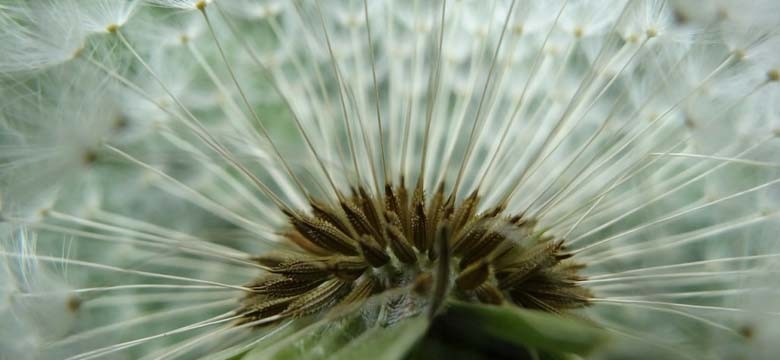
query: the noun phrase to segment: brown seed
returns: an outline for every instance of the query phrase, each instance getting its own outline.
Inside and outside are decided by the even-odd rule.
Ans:
[[[311,204],[314,215],[318,218],[322,220],[326,221],[334,226],[344,233],[349,233],[349,227],[345,223],[342,218],[337,212],[335,212],[326,205],[316,201],[313,201]]]
[[[317,288],[304,295],[298,297],[284,310],[283,315],[299,316],[303,316],[318,312],[329,307],[339,301],[350,289],[352,282],[348,282],[339,280],[331,280],[324,283]]]
[[[372,236],[368,235],[361,236],[361,239],[359,244],[363,256],[370,265],[376,268],[382,267],[389,262],[390,258],[386,252],[380,246]]]
[[[514,302],[521,304],[526,307],[551,312],[558,313],[564,310],[580,308],[589,305],[588,298],[584,297],[579,292],[584,288],[571,287],[566,288],[560,288],[559,291],[542,292],[537,289],[525,290],[518,288],[512,291],[510,294]]]
[[[323,220],[306,216],[296,216],[290,218],[292,225],[303,237],[316,245],[328,250],[346,255],[357,255],[358,253],[355,242],[349,237],[335,226],[328,222]]]
[[[389,184],[385,184],[385,209],[386,213],[390,213],[397,214],[400,209],[400,205],[397,196],[396,196],[392,185],[388,183]]]
[[[451,223],[454,229],[460,229],[464,227],[468,221],[474,217],[476,210],[476,206],[479,201],[479,197],[477,191],[474,191],[468,196],[454,212],[451,218]]]
[[[413,205],[414,207],[411,214],[411,227],[412,241],[414,245],[420,252],[426,252],[429,248],[428,241],[426,238],[426,222],[425,205],[422,193],[421,191],[416,191],[413,200]]]
[[[426,231],[425,240],[426,238],[425,248],[431,248],[433,239],[435,239],[437,228],[443,221],[445,217],[445,210],[442,204],[444,200],[444,190],[443,186],[439,186],[433,196],[426,212]]]
[[[310,259],[302,258],[300,259],[294,259],[279,263],[278,265],[268,270],[272,273],[281,274],[292,277],[307,276],[307,275],[314,276],[323,276],[328,274],[328,265],[323,259],[315,258]]]
[[[350,281],[359,277],[367,269],[369,265],[363,257],[359,256],[352,256],[348,257],[344,256],[338,257],[331,257],[325,260],[327,270],[337,277],[344,280]]]
[[[387,224],[386,231],[390,248],[394,255],[403,263],[408,264],[412,264],[417,261],[417,257],[411,245],[406,239],[403,233],[395,226]]]
[[[485,237],[489,229],[494,223],[493,219],[484,219],[484,218],[469,222],[463,229],[461,229],[452,241],[453,245],[453,253],[457,255],[462,255],[466,254]]]
[[[468,250],[466,250],[459,264],[460,268],[462,269],[475,262],[488,256],[502,243],[506,241],[505,237],[499,233],[495,232],[486,232],[483,236],[476,240]]]
[[[358,235],[377,235],[376,231],[363,212],[361,208],[354,204],[353,203],[341,202],[341,206],[353,228],[357,231]]]
[[[402,226],[400,219],[396,213],[392,211],[386,211],[385,213],[385,217],[386,221],[385,226],[394,226],[401,230]]]
[[[477,297],[481,302],[489,304],[497,305],[501,305],[504,301],[504,297],[500,290],[494,286],[488,283],[484,283],[478,287],[474,290]]]
[[[256,256],[252,258],[252,260],[263,266],[267,267],[272,268],[278,267],[287,262],[292,261],[295,257],[295,255],[285,253],[277,252],[269,252],[260,256]]]
[[[285,237],[301,249],[308,253],[323,256],[332,254],[333,252],[317,245],[305,237],[297,231],[291,231],[287,233],[286,232]]]
[[[553,241],[539,244],[530,249],[513,264],[500,271],[507,275],[499,277],[499,286],[503,289],[507,289],[515,287],[522,283],[536,272],[542,269],[551,267],[559,262],[556,256],[562,244],[561,242]]]
[[[278,277],[269,278],[249,286],[257,294],[262,294],[277,298],[295,296],[300,295],[315,288],[328,279],[328,276],[324,276],[307,278],[293,278],[281,276],[276,276]]]
[[[262,319],[279,314],[286,309],[294,298],[290,297],[291,298],[266,299],[248,304],[247,304],[236,312],[243,313],[243,317],[239,319],[237,325],[240,325]]]
[[[348,304],[358,302],[366,299],[375,293],[380,289],[380,285],[378,281],[373,277],[368,276],[362,278],[357,285],[352,288],[352,290],[340,301],[344,304]]]
[[[589,299],[593,297],[590,291],[583,287],[577,286],[575,282],[571,281],[554,268],[540,271],[527,278],[522,285],[511,289],[510,294],[513,300],[531,307],[547,311],[552,311],[551,308],[557,311],[568,309],[580,308],[586,306],[590,303]]]
[[[464,269],[458,276],[456,280],[456,285],[462,290],[466,291],[473,290],[482,285],[488,278],[490,274],[490,264],[485,258],[472,264]]]
[[[372,200],[371,196],[367,193],[363,187],[359,187],[359,191],[361,198],[361,203],[362,212],[371,225],[373,231],[372,235],[376,236],[377,242],[383,247],[387,245],[381,235],[383,221],[378,211],[382,209],[382,206],[381,202]]]
[[[396,196],[398,200],[399,208],[395,211],[400,220],[401,225],[401,229],[407,239],[411,239],[411,217],[410,200],[408,194],[408,192],[403,183],[398,189]]]
[[[553,305],[545,301],[538,298],[532,294],[525,292],[520,292],[518,293],[512,293],[511,296],[514,303],[520,306],[525,308],[544,311],[554,313],[560,313],[560,310]]]

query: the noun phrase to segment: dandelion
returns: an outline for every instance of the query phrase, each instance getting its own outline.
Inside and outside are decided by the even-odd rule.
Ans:
[[[709,359],[772,358],[778,333],[778,223],[779,145],[780,21],[776,2],[626,0],[622,1],[466,1],[80,0],[4,1],[0,1],[0,214],[1,246],[0,354],[3,358],[126,359],[437,358],[441,357],[547,359],[568,357]]]

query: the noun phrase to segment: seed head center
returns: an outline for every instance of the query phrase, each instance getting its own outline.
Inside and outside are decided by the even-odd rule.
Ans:
[[[480,196],[475,192],[457,204],[440,188],[429,197],[420,189],[409,191],[406,187],[387,184],[383,196],[377,197],[360,188],[336,204],[327,204],[311,200],[311,213],[284,211],[290,221],[284,237],[299,250],[294,252],[278,252],[256,257],[257,262],[268,269],[269,274],[262,275],[246,286],[254,291],[244,297],[241,313],[245,314],[242,323],[271,318],[299,317],[328,310],[359,305],[371,300],[377,306],[386,306],[388,314],[400,318],[427,311],[432,317],[448,298],[488,304],[508,304],[556,313],[588,305],[589,291],[576,283],[583,279],[577,272],[584,266],[572,260],[565,248],[565,242],[536,230],[537,220],[506,214],[502,206],[479,212]]]

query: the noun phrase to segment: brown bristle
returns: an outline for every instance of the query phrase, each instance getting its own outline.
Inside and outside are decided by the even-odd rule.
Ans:
[[[379,290],[381,286],[375,278],[371,277],[365,277],[354,286],[350,292],[341,301],[345,304],[349,304],[357,302],[364,300],[368,298]]]
[[[298,297],[293,301],[283,313],[292,316],[301,316],[321,311],[330,307],[334,304],[343,299],[347,294],[352,286],[352,282],[337,280],[331,280],[323,284],[311,291]]]
[[[474,263],[463,270],[456,279],[456,283],[459,289],[466,291],[473,290],[482,285],[488,278],[490,274],[489,262],[485,259]]]
[[[255,286],[248,286],[257,293],[274,297],[288,297],[300,295],[315,288],[329,278],[328,276],[321,276],[308,278],[298,277],[273,276],[275,277],[261,279]]]
[[[504,297],[500,290],[494,286],[488,283],[484,283],[475,289],[474,292],[480,302],[495,305],[501,305],[504,301]]]
[[[376,268],[382,267],[390,261],[390,258],[383,247],[379,245],[375,238],[369,235],[363,235],[360,240],[360,246],[363,256],[366,260],[372,266]]]
[[[325,249],[347,255],[357,255],[356,242],[343,232],[329,222],[320,218],[312,218],[304,216],[291,216],[290,219],[293,226],[300,234],[304,239],[308,240],[315,245]]]

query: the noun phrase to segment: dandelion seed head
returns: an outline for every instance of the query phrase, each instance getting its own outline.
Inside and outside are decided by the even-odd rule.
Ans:
[[[555,312],[586,306],[590,295],[587,290],[576,285],[577,271],[583,264],[565,261],[568,257],[563,241],[535,234],[534,221],[519,216],[507,217],[500,208],[478,213],[479,199],[476,194],[470,197],[458,208],[444,198],[443,189],[433,194],[428,206],[424,194],[417,193],[410,198],[406,188],[387,185],[385,199],[371,199],[362,188],[350,199],[340,203],[340,209],[313,203],[314,215],[288,213],[291,224],[289,240],[309,252],[307,256],[291,254],[276,254],[258,257],[257,261],[268,268],[271,275],[254,280],[249,287],[255,290],[244,299],[244,323],[276,315],[280,318],[305,315],[333,306],[360,302],[385,290],[411,288],[411,293],[421,296],[405,300],[401,296],[396,302],[409,302],[404,308],[393,310],[398,316],[405,317],[419,313],[437,299],[431,299],[430,281],[454,283],[453,290],[465,299],[492,304],[502,304],[505,296],[526,307]],[[454,262],[446,265],[443,278],[438,269],[445,260]],[[437,243],[444,243],[445,253],[441,253]],[[387,322],[397,322],[398,318],[388,318]]]
[[[251,351],[266,359],[293,348],[304,356],[343,356],[358,345],[401,330],[417,346],[389,346],[388,357],[402,358],[436,340],[453,347],[459,339],[438,334],[466,302],[486,311],[529,309],[589,321],[615,338],[598,356],[706,357],[772,354],[777,312],[776,295],[778,194],[778,23],[774,2],[688,1],[249,1],[146,0],[142,1],[0,3],[0,94],[0,208],[3,314],[15,319],[1,330],[31,340],[3,343],[1,355],[80,360],[96,358],[233,358]],[[513,355],[550,350],[512,346]],[[467,329],[476,339],[481,321]]]

